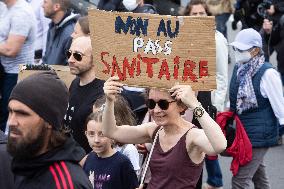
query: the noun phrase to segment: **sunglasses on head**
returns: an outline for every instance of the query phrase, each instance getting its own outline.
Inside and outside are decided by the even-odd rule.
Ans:
[[[176,101],[172,101],[162,100],[162,99],[157,102],[152,99],[148,99],[147,103],[147,107],[150,109],[154,109],[156,106],[157,103],[159,107],[163,110],[167,110],[169,108],[169,104],[173,102],[174,102]]]
[[[66,53],[66,57],[69,59],[73,54],[73,58],[74,56],[75,60],[80,61],[82,60],[83,56],[87,56],[79,52],[74,51],[76,52],[72,52],[71,50],[68,50]]]

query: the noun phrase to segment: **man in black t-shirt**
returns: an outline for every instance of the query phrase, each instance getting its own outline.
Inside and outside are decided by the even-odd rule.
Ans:
[[[73,80],[69,90],[70,94],[69,98],[69,102],[65,119],[66,126],[70,128],[73,136],[76,141],[84,148],[87,153],[91,151],[86,137],[84,133],[85,129],[85,122],[87,117],[92,111],[92,107],[94,103],[99,97],[103,95],[103,89],[104,81],[97,79],[95,75],[95,70],[92,54],[92,50],[91,41],[90,37],[81,37],[74,39],[69,50],[66,54],[67,56],[71,74],[78,76]]]

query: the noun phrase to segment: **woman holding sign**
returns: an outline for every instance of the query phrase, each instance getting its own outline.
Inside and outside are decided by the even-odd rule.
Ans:
[[[105,136],[112,138],[122,143],[153,143],[153,150],[151,154],[149,167],[150,166],[152,177],[147,189],[174,189],[185,188],[194,189],[202,170],[205,153],[210,155],[214,155],[223,151],[226,147],[226,140],[220,128],[215,121],[211,118],[198,101],[190,86],[186,85],[177,85],[173,87],[168,91],[164,91],[156,89],[150,89],[147,95],[147,105],[150,113],[153,118],[154,122],[146,123],[138,127],[122,126],[117,127],[114,112],[114,102],[116,94],[121,93],[123,84],[118,81],[118,77],[111,77],[105,82],[104,91],[107,98],[105,104],[102,123],[103,125],[103,132]],[[188,108],[193,109],[194,116],[197,118],[203,129],[199,129],[191,123],[184,120],[180,115]]]

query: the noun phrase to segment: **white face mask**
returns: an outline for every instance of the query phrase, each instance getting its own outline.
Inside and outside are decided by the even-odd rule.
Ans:
[[[246,51],[243,52],[235,51],[234,50],[236,63],[245,63],[247,62],[252,58],[250,52]]]
[[[128,11],[132,11],[137,8],[138,5],[137,0],[123,0],[123,2],[122,2],[125,7]]]

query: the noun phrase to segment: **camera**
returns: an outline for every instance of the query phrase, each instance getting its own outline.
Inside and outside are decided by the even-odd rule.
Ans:
[[[266,9],[269,9],[272,4],[272,0],[265,0],[258,6],[261,6]]]
[[[257,8],[257,12],[260,16],[264,18],[268,18],[267,8],[268,10],[272,4],[272,0],[263,0],[263,2],[258,5]]]

